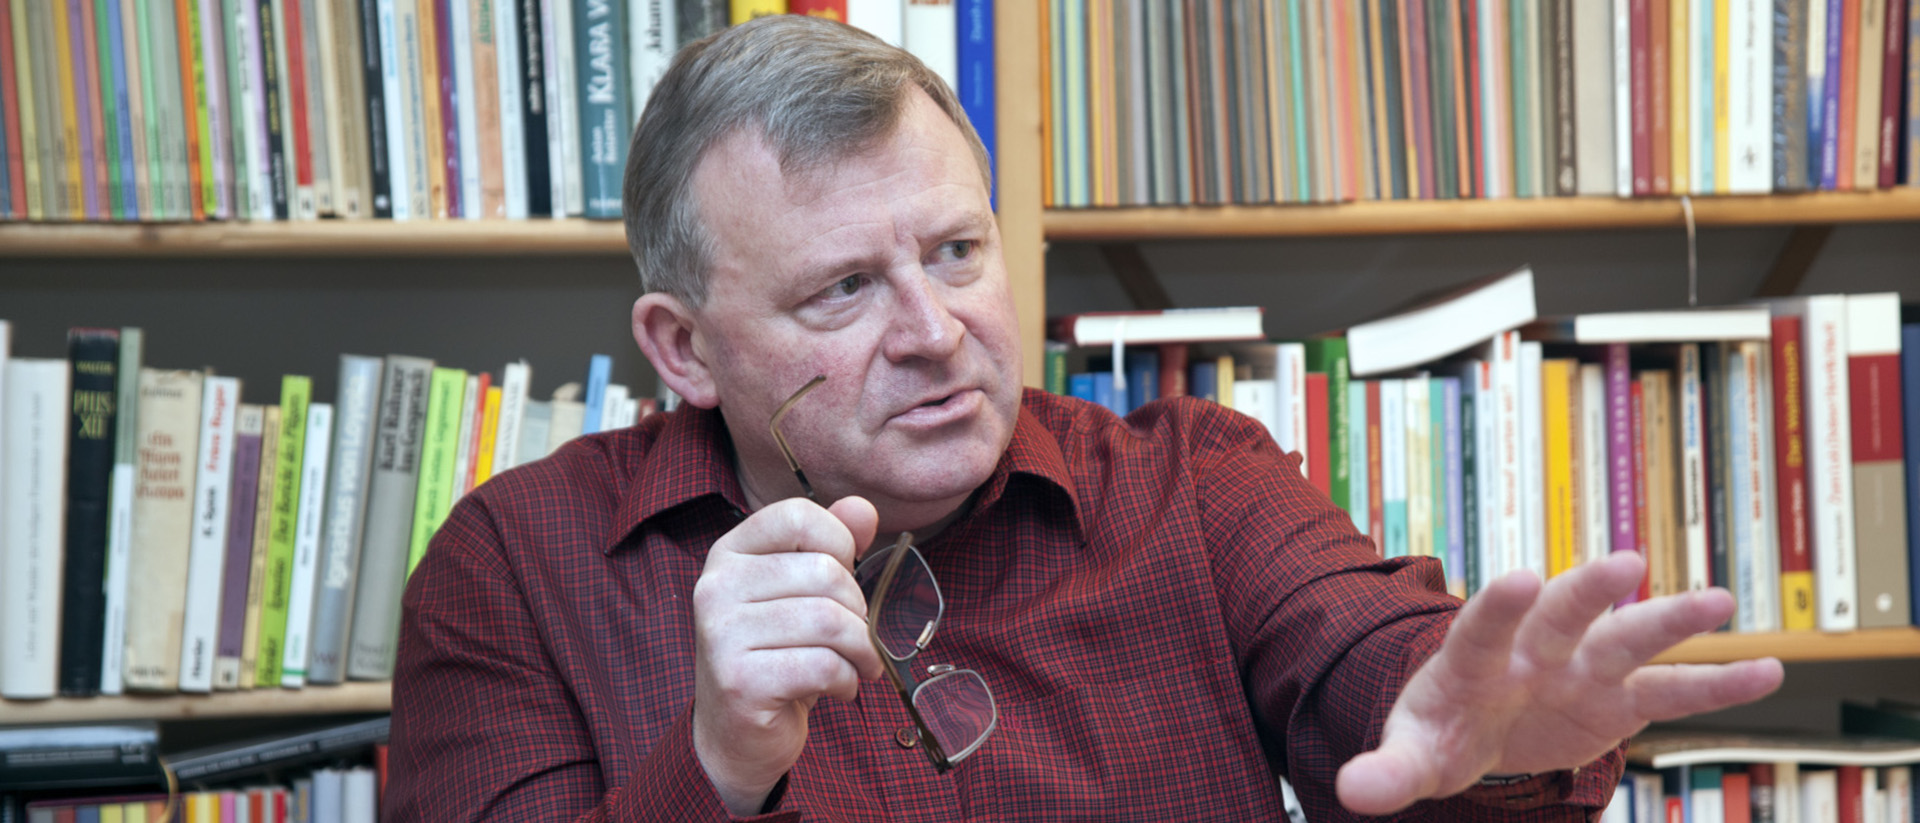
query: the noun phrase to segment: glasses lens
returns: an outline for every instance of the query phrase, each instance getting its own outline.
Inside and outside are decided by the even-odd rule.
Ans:
[[[943,610],[942,598],[931,571],[920,553],[911,546],[890,546],[863,559],[855,573],[869,604],[869,618],[884,650],[896,660],[904,660],[915,654],[929,642]],[[879,583],[896,552],[905,551],[883,603],[874,602]]]
[[[939,675],[923,683],[914,693],[913,703],[951,763],[956,763],[973,752],[991,734],[997,723],[997,709],[990,691],[982,678],[972,670],[958,670]]]

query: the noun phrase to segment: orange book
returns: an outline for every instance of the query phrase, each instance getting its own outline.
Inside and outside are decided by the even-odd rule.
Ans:
[[[1650,0],[1648,18],[1650,111],[1651,189],[1654,195],[1672,194],[1672,173],[1673,163],[1671,91],[1673,87],[1671,51],[1671,17],[1670,2],[1684,2],[1688,0]]]
[[[1541,406],[1543,450],[1548,577],[1556,576],[1574,567],[1581,559],[1575,539],[1575,490],[1572,466],[1573,444],[1571,423],[1575,412],[1571,405],[1574,386],[1578,378],[1579,363],[1573,359],[1549,358],[1541,363],[1542,397]]]
[[[492,21],[476,7],[470,21],[474,70],[474,106],[479,166],[481,216],[489,218],[505,218],[505,206],[503,156],[497,70],[497,48]]]
[[[177,34],[182,96],[180,101],[186,132],[188,200],[192,219],[197,222],[205,220],[206,214],[204,175],[208,170],[204,169],[201,156],[201,134],[199,126],[206,121],[205,94],[200,90],[194,68],[200,53],[192,21],[198,18],[196,0],[174,0],[177,17],[175,29]]]
[[[1473,171],[1476,166],[1473,142],[1473,118],[1474,110],[1470,104],[1473,78],[1469,76],[1467,52],[1473,41],[1465,36],[1450,36],[1453,42],[1451,49],[1454,105],[1457,193],[1459,200],[1477,197],[1477,181]],[[1449,3],[1447,10],[1447,23],[1450,32],[1464,32],[1461,3]]]
[[[1839,97],[1839,112],[1835,138],[1837,147],[1836,190],[1846,191],[1855,187],[1851,152],[1856,143],[1855,122],[1858,105],[1857,97],[1861,22],[1861,0],[1843,0],[1842,12]]]
[[[58,89],[58,112],[60,120],[56,134],[63,174],[59,179],[59,190],[64,201],[65,217],[75,220],[85,220],[82,174],[74,61],[70,43],[70,23],[66,3],[52,2],[53,48]]]
[[[1114,206],[1107,173],[1114,162],[1111,150],[1113,92],[1111,20],[1111,0],[1089,0],[1087,19],[1087,91],[1089,148],[1088,173],[1090,204],[1096,206]]]
[[[1374,129],[1372,136],[1372,147],[1375,181],[1375,197],[1383,200],[1392,199],[1391,134],[1386,125],[1388,121],[1387,98],[1384,73],[1386,64],[1383,50],[1385,43],[1383,29],[1377,22],[1384,17],[1384,4],[1392,0],[1372,0],[1371,18],[1375,23],[1366,27],[1368,31],[1370,82],[1366,94],[1372,105]]]
[[[1421,92],[1421,86],[1417,84],[1413,66],[1415,57],[1410,45],[1416,37],[1423,37],[1424,33],[1413,29],[1410,15],[1403,10],[1398,19],[1399,29],[1397,38],[1401,95],[1406,187],[1408,199],[1426,199],[1432,194],[1421,187],[1420,163],[1423,158],[1420,146],[1416,101]]]
[[[1360,191],[1358,154],[1359,145],[1357,124],[1359,100],[1350,91],[1353,87],[1350,50],[1352,17],[1348,4],[1337,2],[1328,5],[1328,47],[1330,59],[1326,70],[1331,74],[1332,86],[1336,93],[1332,101],[1334,110],[1332,143],[1333,159],[1337,161],[1337,174],[1332,191],[1334,200],[1343,201],[1355,199]]]
[[[1041,51],[1039,62],[1042,78],[1041,125],[1043,149],[1040,153],[1042,172],[1041,186],[1043,207],[1051,207],[1058,205],[1054,183],[1055,165],[1054,153],[1058,150],[1060,137],[1056,134],[1053,113],[1064,84],[1054,71],[1051,24],[1052,8],[1044,8],[1037,15],[1041,29],[1039,39]]]
[[[450,215],[447,181],[443,116],[441,105],[439,64],[437,59],[439,34],[435,24],[434,0],[419,0],[418,20],[423,118],[420,128],[426,136],[428,208],[435,219],[447,219]],[[554,203],[554,214],[559,214],[565,210],[564,204]],[[556,105],[549,112],[560,110]]]
[[[124,210],[112,207],[118,202],[120,190],[109,182],[119,176],[121,168],[109,169],[107,146],[111,127],[103,115],[103,96],[112,94],[114,79],[101,76],[100,45],[93,4],[84,3],[80,5],[81,17],[73,21],[82,33],[84,60],[86,118],[91,122],[89,145],[83,147],[83,151],[90,151],[92,160],[93,184],[90,194],[96,207],[90,219],[117,219],[124,216]]]

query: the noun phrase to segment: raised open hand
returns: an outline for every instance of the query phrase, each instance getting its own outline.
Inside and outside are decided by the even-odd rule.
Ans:
[[[1784,678],[1780,662],[1771,658],[1720,665],[1645,665],[1653,656],[1692,635],[1722,625],[1734,611],[1732,595],[1719,588],[1658,598],[1607,613],[1607,608],[1634,589],[1646,568],[1638,553],[1622,552],[1574,569],[1543,585],[1530,572],[1509,573],[1476,595],[1458,614],[1441,649],[1409,680],[1386,721],[1379,749],[1357,756],[1342,767],[1335,786],[1342,805],[1356,813],[1381,815],[1399,810],[1419,800],[1457,795],[1486,775],[1553,771],[1587,764],[1653,721],[1667,720],[1756,700],[1775,690]]]

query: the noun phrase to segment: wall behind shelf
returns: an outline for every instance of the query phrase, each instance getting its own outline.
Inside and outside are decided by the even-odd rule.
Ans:
[[[313,377],[317,399],[334,398],[339,354],[409,354],[432,358],[444,365],[495,373],[509,360],[524,358],[533,366],[532,396],[544,400],[563,382],[584,380],[590,353],[612,355],[614,381],[626,383],[640,396],[652,396],[656,378],[629,334],[630,309],[640,290],[630,259],[615,255],[584,255],[575,257],[154,259],[124,260],[29,259],[0,261],[0,317],[12,322],[14,356],[65,357],[65,329],[77,325],[145,327],[148,366],[176,368],[210,367],[245,380],[248,402],[275,402],[281,374],[302,373]]]
[[[1516,234],[1467,234],[1238,241],[1172,241],[1141,244],[1141,250],[1176,306],[1263,305],[1269,335],[1295,337],[1344,327],[1388,311],[1417,296],[1484,275],[1531,263],[1535,270],[1539,308],[1544,314],[1679,307],[1687,304],[1686,238],[1682,229]],[[1920,233],[1910,224],[1839,226],[1809,274],[1802,292],[1904,290],[1908,301],[1920,300]],[[1705,229],[1699,233],[1700,304],[1732,303],[1750,296],[1765,277],[1791,232],[1784,228]],[[1094,245],[1055,243],[1047,255],[1047,303],[1049,314],[1132,308]]]

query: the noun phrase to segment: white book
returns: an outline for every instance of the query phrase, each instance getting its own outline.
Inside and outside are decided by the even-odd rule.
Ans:
[[[847,23],[864,30],[890,45],[904,48],[904,0],[847,0]]]
[[[1478,529],[1477,562],[1481,570],[1479,583],[1482,587],[1495,578],[1500,567],[1500,545],[1497,524],[1501,472],[1497,457],[1498,419],[1495,407],[1498,399],[1493,383],[1493,364],[1488,359],[1476,358],[1470,362],[1469,373],[1474,384],[1475,402],[1476,473],[1477,483]]]
[[[1805,388],[1807,476],[1819,627],[1822,631],[1848,631],[1858,628],[1857,580],[1851,449],[1850,394],[1848,360],[1847,298],[1836,294],[1785,299],[1771,302],[1774,312],[1802,317],[1803,384]]]
[[[1307,476],[1310,458],[1307,432],[1306,389],[1306,369],[1305,348],[1303,343],[1283,343],[1278,345],[1277,404],[1276,424],[1284,436],[1280,445],[1283,451],[1297,452],[1300,456],[1302,476]]]
[[[1615,192],[1619,198],[1633,197],[1633,159],[1631,49],[1629,0],[1612,0],[1612,51],[1614,106]]]
[[[394,192],[396,200],[403,197],[409,200],[408,213],[414,219],[430,219],[442,205],[432,202],[429,140],[443,140],[443,135],[427,133],[428,107],[438,107],[438,89],[426,89],[424,64],[435,57],[423,51],[421,27],[434,25],[431,16],[423,16],[417,3],[395,0],[395,13],[397,38],[395,42],[399,63],[400,103],[403,129],[395,142],[393,131],[389,133],[389,141],[404,144],[408,188]]]
[[[299,688],[304,687],[309,660],[312,617],[322,540],[328,470],[332,442],[333,406],[327,403],[309,403],[304,455],[299,492],[293,562],[282,663],[282,687]]]
[[[468,482],[472,476],[474,431],[480,417],[478,407],[485,402],[479,391],[479,378],[477,373],[468,375],[465,380],[454,459],[453,482],[449,485],[450,505],[456,503],[470,489]]]
[[[1686,818],[1697,823],[1706,823],[1710,821],[1717,823],[1723,823],[1725,815],[1725,806],[1723,789],[1717,785],[1711,788],[1693,787],[1688,792],[1688,806]]]
[[[102,695],[117,695],[123,692],[123,676],[129,553],[132,537],[138,426],[139,371],[143,356],[143,330],[137,327],[123,327],[120,336],[120,359],[117,373],[115,462],[109,495],[109,524],[105,581],[106,599],[102,662]],[[4,321],[0,321],[0,362],[4,362],[6,339]]]
[[[638,399],[629,398],[623,402],[621,413],[621,428],[633,426],[639,420],[640,412],[640,404]]]
[[[308,125],[309,159],[312,173],[313,213],[303,216],[315,220],[322,214],[331,214],[334,210],[331,144],[345,118],[332,116],[326,97],[323,65],[332,63],[332,59],[322,59],[323,55],[330,55],[330,42],[323,44],[319,35],[330,28],[321,18],[330,18],[331,14],[321,15],[316,0],[298,0],[302,22],[303,74]]]
[[[1477,0],[1477,45],[1479,65],[1493,69],[1480,71],[1480,95],[1482,100],[1499,100],[1507,95],[1501,83],[1508,50],[1496,34],[1495,6],[1505,6],[1504,0]],[[1482,106],[1480,132],[1483,136],[1481,167],[1485,172],[1488,198],[1501,198],[1513,196],[1508,170],[1511,147],[1508,141],[1508,128],[1502,125],[1499,106]]]
[[[546,73],[543,79],[549,103],[548,131],[552,216],[557,219],[583,213],[580,158],[580,132],[578,120],[577,79],[574,48],[573,0],[540,0],[543,32],[547,47],[542,55]]]
[[[1261,378],[1259,379],[1237,379],[1233,386],[1233,408],[1251,417],[1268,430],[1271,436],[1278,436],[1273,412],[1276,407],[1277,387],[1273,379]]]
[[[242,386],[235,377],[210,376],[205,379],[201,403],[200,434],[192,510],[193,521],[189,553],[185,607],[179,668],[179,689],[184,692],[205,693],[211,692],[218,636],[224,566],[228,545],[230,492],[234,460],[235,421]]]
[[[630,397],[630,390],[625,384],[609,383],[603,395],[603,405],[601,418],[603,422],[602,431],[612,430],[630,425],[631,421],[625,420],[625,409]]]
[[[480,219],[482,209],[480,191],[481,184],[473,45],[472,9],[468,0],[454,0],[448,3],[448,27],[452,47],[460,171],[460,215],[467,219]]]
[[[507,219],[526,219],[529,213],[528,187],[524,133],[524,116],[521,83],[520,30],[514,11],[515,3],[502,0],[493,0],[493,27],[496,48],[504,193]]]
[[[1885,819],[1889,823],[1914,823],[1914,811],[1912,793],[1912,770],[1910,766],[1894,766],[1883,769],[1884,782],[1888,800]]]
[[[1687,575],[1686,588],[1691,591],[1703,590],[1709,586],[1711,562],[1707,526],[1708,467],[1705,446],[1705,406],[1699,344],[1681,345],[1679,363],[1680,397],[1679,413],[1681,462],[1679,466],[1681,489],[1680,501]]]
[[[414,201],[408,194],[412,189],[412,167],[407,159],[411,142],[407,137],[409,124],[406,114],[401,61],[405,49],[395,28],[399,23],[396,4],[405,4],[408,0],[377,0],[378,25],[382,64],[382,101],[385,113],[391,210],[392,220],[406,220],[428,215],[413,213]]]
[[[1405,379],[1380,380],[1381,483],[1383,516],[1386,535],[1382,535],[1381,546],[1383,557],[1405,556],[1409,548],[1406,529],[1408,490],[1405,408],[1406,398]]]
[[[1584,544],[1576,549],[1583,563],[1607,558],[1611,548],[1610,503],[1608,494],[1606,405],[1604,368],[1598,364],[1584,362],[1579,369],[1581,407],[1579,411],[1581,440],[1580,481],[1581,496],[1579,506]]]
[[[344,779],[341,821],[345,823],[374,823],[377,819],[377,778],[373,769],[362,767],[345,771]]]
[[[1861,787],[1860,808],[1862,813],[1863,823],[1882,823],[1882,813],[1884,809],[1884,791],[1878,786],[1879,768],[1865,767],[1861,769]]]
[[[528,396],[530,376],[530,368],[524,360],[508,364],[502,369],[501,403],[494,445],[493,464],[496,475],[519,464],[520,439]]]
[[[345,789],[345,772],[337,769],[318,769],[311,774],[312,786],[310,792],[311,803],[309,820],[319,823],[344,821],[342,805]]]
[[[1729,56],[1728,121],[1729,174],[1726,190],[1736,194],[1763,194],[1772,191],[1772,165],[1773,17],[1771,5],[1754,2],[1728,3]]]
[[[546,447],[543,456],[551,453],[583,432],[585,409],[581,399],[582,387],[578,382],[568,382],[556,389],[549,404],[551,411]]]
[[[131,691],[176,692],[192,530],[192,509],[204,375],[195,371],[170,371],[142,368],[139,377],[136,484],[128,574],[130,581],[125,618],[124,687]]]
[[[1546,544],[1544,454],[1542,410],[1542,346],[1536,342],[1528,341],[1520,343],[1517,367],[1519,379],[1520,443],[1519,468],[1523,494],[1521,498],[1524,547],[1524,567],[1533,570],[1544,580],[1548,573]]]
[[[1348,454],[1354,456],[1350,462],[1349,509],[1356,531],[1363,535],[1370,535],[1369,473],[1366,417],[1367,401],[1367,387],[1365,381],[1351,380],[1347,387],[1350,420],[1355,422],[1348,426]]]
[[[1714,152],[1717,131],[1715,111],[1715,93],[1724,93],[1724,86],[1716,81],[1714,0],[1685,0],[1692,3],[1689,16],[1689,63],[1687,67],[1690,92],[1689,129],[1689,167],[1691,179],[1690,191],[1695,195],[1715,193]]]
[[[0,413],[0,549],[0,697],[12,699],[50,698],[56,694],[61,610],[70,382],[69,363],[63,359],[15,359],[4,361],[4,406]]]
[[[1432,439],[1435,435],[1432,424],[1432,381],[1426,373],[1420,373],[1401,381],[1405,398],[1402,408],[1404,428],[1400,430],[1404,446],[1405,483],[1406,487],[1407,553],[1412,556],[1435,556],[1435,543],[1433,529],[1435,491],[1432,472]]]
[[[1576,177],[1578,194],[1585,196],[1613,196],[1616,191],[1616,165],[1613,74],[1612,11],[1610,3],[1590,2],[1573,4],[1573,58],[1576,136]]]
[[[1753,616],[1753,632],[1776,632],[1782,629],[1781,586],[1779,563],[1779,548],[1775,488],[1773,398],[1771,347],[1769,342],[1747,342],[1740,346],[1750,352],[1745,365],[1754,390],[1746,411],[1750,427],[1749,446],[1752,457],[1752,474],[1748,480],[1756,491],[1756,505],[1746,512],[1755,535],[1756,555],[1753,566],[1756,582]]]
[[[1837,771],[1832,770],[1809,770],[1799,774],[1800,820],[1804,823],[1839,823]]]
[[[631,113],[634,126],[638,124],[652,90],[666,71],[677,49],[677,17],[675,0],[637,0],[637,7],[628,11],[632,98]]]
[[[231,122],[225,68],[224,26],[220,0],[197,0],[201,22],[199,50],[205,69],[198,77],[198,89],[205,100],[206,116],[213,127],[209,133],[209,145],[203,148],[204,155],[211,159],[211,171],[214,182],[214,201],[203,204],[208,216],[224,220],[234,218],[231,171],[235,168],[230,153],[232,147],[230,131],[226,126]],[[115,114],[109,110],[106,116],[110,120]]]
[[[950,89],[958,89],[958,21],[954,0],[906,0],[903,23],[905,48],[942,79]]]
[[[259,34],[260,21],[258,3],[242,2],[236,28],[242,43],[234,44],[241,64],[241,83],[233,92],[236,104],[244,107],[244,139],[249,162],[246,184],[249,188],[248,203],[251,219],[258,221],[271,221],[275,219],[272,189],[272,170],[269,160],[269,137],[265,108],[264,54]]]
[[[552,403],[548,401],[529,401],[524,404],[521,429],[518,436],[519,446],[515,459],[515,466],[539,460],[550,453],[549,443],[552,420]]]
[[[1499,471],[1494,489],[1497,495],[1495,529],[1498,540],[1498,562],[1490,574],[1483,574],[1483,580],[1490,581],[1510,572],[1528,567],[1524,524],[1521,512],[1524,505],[1523,454],[1522,450],[1520,348],[1518,333],[1509,331],[1499,336],[1492,347],[1492,372],[1495,402],[1495,461]]]
[[[335,425],[314,610],[307,678],[311,683],[334,684],[344,680],[355,592],[366,514],[383,366],[381,358],[342,354]]]
[[[1633,795],[1630,783],[1623,782],[1616,785],[1609,803],[1603,812],[1600,823],[1633,823]]]
[[[1824,118],[1823,103],[1828,102],[1824,93],[1829,33],[1829,22],[1824,3],[1816,3],[1806,11],[1807,41],[1805,75],[1806,110],[1810,137]],[[1825,141],[1825,146],[1814,146],[1808,165],[1809,188],[1817,188],[1820,184],[1823,163],[1832,160],[1832,148],[1838,140]],[[1841,35],[1837,31],[1831,33],[1836,40]]]

